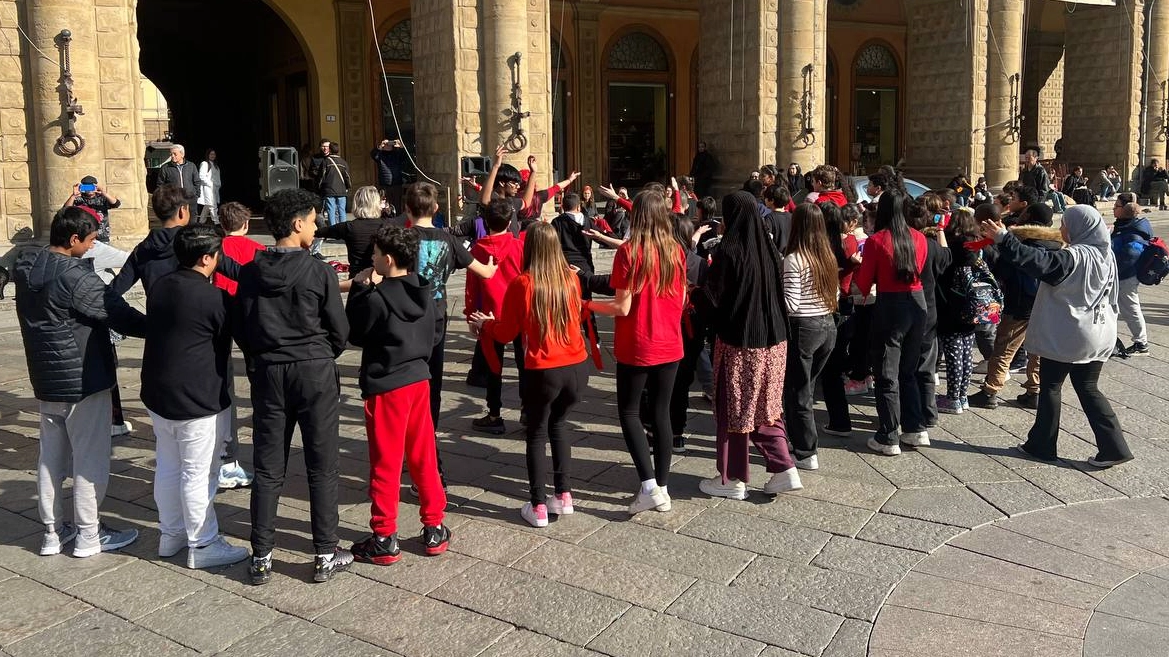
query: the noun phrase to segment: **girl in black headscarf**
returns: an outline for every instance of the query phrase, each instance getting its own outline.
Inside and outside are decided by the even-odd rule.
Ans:
[[[738,499],[746,499],[750,442],[763,455],[770,478],[763,490],[770,494],[803,488],[788,447],[782,422],[787,330],[783,309],[784,299],[781,283],[782,258],[765,229],[756,200],[750,193],[738,192],[723,198],[724,236],[714,256],[703,292],[694,299],[705,313],[716,336],[714,357],[716,437],[717,445],[716,463],[720,476],[700,482],[700,489],[710,495]]]

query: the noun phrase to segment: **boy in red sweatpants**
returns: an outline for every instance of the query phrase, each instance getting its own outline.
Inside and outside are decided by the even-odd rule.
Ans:
[[[442,522],[447,501],[439,474],[433,422],[430,413],[430,375],[428,360],[435,343],[435,308],[432,285],[415,274],[420,237],[417,231],[385,224],[374,237],[374,267],[355,276],[346,310],[351,325],[350,342],[362,348],[359,383],[365,404],[365,416],[370,456],[371,537],[352,545],[354,560],[381,565],[393,564],[401,557],[397,533],[397,515],[403,459],[419,492],[423,544],[427,555],[434,556],[446,551],[452,534]]]

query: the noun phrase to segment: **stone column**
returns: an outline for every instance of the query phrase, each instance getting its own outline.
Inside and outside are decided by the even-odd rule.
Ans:
[[[717,158],[719,166],[711,193],[717,198],[739,187],[750,172],[762,164],[776,161],[777,115],[790,111],[786,106],[782,112],[778,107],[776,62],[780,38],[777,32],[779,0],[706,0],[700,4],[699,122],[702,127],[698,140],[707,142],[709,151]]]
[[[1166,87],[1169,83],[1169,0],[1145,0],[1153,2],[1149,11],[1148,28],[1150,35],[1148,58],[1151,73],[1148,77],[1148,87],[1145,91],[1146,104],[1145,159],[1158,158],[1164,163],[1166,156],[1166,146],[1169,127],[1164,120]]]
[[[825,162],[826,125],[825,116],[827,105],[825,79],[827,56],[826,38],[827,32],[827,0],[788,0],[780,4],[778,58],[779,64],[778,87],[777,161],[783,168],[793,161],[806,171]],[[810,116],[806,117],[805,97],[808,91],[811,95]]]
[[[368,153],[377,140],[371,132],[371,102],[380,96],[378,88],[370,85],[369,69],[370,33],[368,26],[369,17],[367,4],[359,0],[337,0],[336,7],[338,33],[344,37],[338,39],[340,97],[341,103],[341,143],[343,156],[349,164],[354,188],[363,185],[376,183],[376,173]],[[373,61],[377,74],[376,80],[381,84],[380,70]]]
[[[510,116],[513,90],[513,74],[517,52],[521,58],[518,64],[520,75],[532,63],[527,59],[526,34],[527,15],[525,3],[518,0],[483,0],[481,5],[484,47],[482,52],[483,88],[483,135],[485,153],[492,153],[498,144],[509,144],[508,161],[521,169],[529,152],[530,134],[526,143],[515,140]],[[527,130],[530,121],[524,120],[520,125]]]
[[[990,43],[987,55],[986,100],[986,145],[985,174],[989,188],[997,191],[1008,181],[1017,179],[1020,133],[1013,130],[1022,126],[1016,125],[1012,110],[1012,90],[1017,104],[1022,101],[1023,26],[1023,0],[989,0],[988,26]],[[1011,78],[1017,74],[1021,77],[1012,83]]]
[[[0,253],[14,241],[31,238],[34,230],[29,147],[23,83],[29,76],[29,65],[20,57],[22,38],[18,30],[18,6],[14,0],[0,0],[0,218]]]
[[[101,184],[122,200],[122,206],[110,215],[114,240],[129,245],[147,232],[144,150],[141,114],[135,0],[30,0],[27,4],[27,34],[48,59],[31,49],[29,55],[28,96],[32,122],[28,130],[30,149],[36,157],[33,211],[37,236],[45,238],[53,215],[83,175],[95,175]],[[76,130],[85,140],[84,150],[69,158],[55,151],[63,113],[59,86],[62,80],[55,39],[64,29],[72,32],[71,61],[74,84],[73,92],[86,114],[77,117]]]
[[[603,128],[599,124],[601,91],[598,73],[601,67],[599,51],[602,45],[598,43],[599,16],[604,7],[594,0],[583,0],[576,5],[576,50],[578,59],[576,75],[578,87],[576,94],[580,141],[579,159],[583,180],[594,187],[605,182],[608,172],[598,159],[601,150],[598,138]]]
[[[527,154],[537,157],[537,183],[546,186],[567,178],[569,172],[561,172],[561,178],[553,181],[552,158],[551,72],[550,49],[550,0],[526,0],[525,30],[526,49],[521,68],[521,75],[523,110],[532,114],[522,124],[528,139]],[[574,191],[580,191],[582,184]]]
[[[1063,123],[1064,37],[1062,32],[1031,31],[1026,37],[1026,50],[1024,61],[1022,111],[1022,146],[1037,145],[1046,156],[1054,156],[1054,142],[1061,136]]]

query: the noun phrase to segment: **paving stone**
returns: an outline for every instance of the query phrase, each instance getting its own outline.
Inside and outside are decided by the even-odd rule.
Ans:
[[[173,641],[98,609],[91,609],[8,647],[8,651],[15,657],[39,657],[45,655],[87,657],[167,657],[193,656],[197,653]]]
[[[45,529],[44,525],[13,512],[0,508],[0,543],[10,543],[31,535],[41,535]]]
[[[148,629],[201,652],[206,652],[223,650],[236,641],[271,624],[280,617],[278,613],[266,607],[215,588],[204,588],[139,619],[137,623]],[[215,632],[208,632],[206,628],[215,628]]]
[[[875,618],[893,585],[891,581],[884,581],[840,570],[830,570],[814,566],[809,566],[763,556],[756,559],[733,583],[737,586],[753,587],[764,590],[790,601],[846,617],[870,621]]]
[[[1118,536],[1115,530],[1090,523],[1080,510],[1083,505],[1036,514],[1029,514],[1008,520],[998,525],[1003,529],[1020,534],[1104,561],[1137,571],[1149,570],[1169,563],[1169,557],[1148,550]]]
[[[1047,466],[1017,471],[1021,476],[1054,497],[1067,504],[1123,497],[1121,493],[1096,479],[1076,469]]]
[[[887,601],[887,605],[932,612],[949,616],[1077,638],[1082,637],[1092,613],[1090,610],[1058,604],[1015,593],[1010,593],[921,573],[910,573],[893,591]]]
[[[699,581],[682,595],[667,611],[672,614],[684,619],[702,623],[721,630],[806,654],[820,654],[842,624],[843,617],[777,598],[766,589],[742,585],[726,586],[705,581]]]
[[[601,653],[558,641],[549,637],[530,631],[521,629],[509,633],[477,657],[601,657]]]
[[[919,450],[920,454],[962,483],[1020,481],[1020,475],[973,447],[962,442],[934,440],[931,447]]]
[[[37,508],[37,486],[35,473],[21,470],[0,469],[0,507],[14,513],[20,513]]]
[[[979,483],[968,483],[968,488],[993,505],[1006,515],[1012,516],[1043,509],[1061,506],[1061,502],[1034,485],[1027,481],[1013,481],[1009,482]]]
[[[512,566],[535,577],[544,577],[565,584],[658,611],[664,610],[696,580],[692,577],[625,558],[550,540]]]
[[[646,657],[652,655],[702,655],[706,657],[738,657],[758,655],[765,647],[763,643],[691,622],[666,614],[633,607],[585,647],[616,657]],[[732,607],[737,608],[742,600],[737,600]]]
[[[1124,541],[1150,552],[1169,558],[1169,532],[1165,531],[1164,519],[1169,513],[1169,501],[1160,496],[1151,498],[1112,501],[1078,505],[1055,512],[1059,517],[1081,522],[1100,532],[1123,535]]]
[[[333,657],[339,655],[357,655],[375,657],[397,657],[397,653],[393,653],[326,628],[298,618],[284,618],[261,630],[236,642],[224,652],[219,653],[219,657],[288,657],[292,655],[299,657]]]
[[[1092,609],[1108,594],[1108,589],[949,546],[945,546],[924,559],[915,567],[915,571],[965,583],[1084,609]]]
[[[670,513],[641,513],[630,517],[622,508],[621,511],[629,518],[630,522],[652,528],[678,533],[692,521],[705,511],[714,507],[708,504],[700,504],[692,501],[673,498]],[[627,503],[621,506],[627,507]]]
[[[335,608],[317,619],[317,624],[410,657],[474,657],[513,629],[509,624],[429,598],[391,587],[382,586],[371,589],[368,595]]]
[[[614,523],[606,526],[582,542],[582,546],[615,556],[637,560],[643,563],[680,573],[725,584],[734,579],[755,556],[750,552],[685,536],[639,526],[628,523],[618,524]]]
[[[866,657],[871,633],[873,628],[873,623],[851,619],[846,619],[824,652],[821,657]]]
[[[804,471],[800,473],[804,488],[788,494],[798,497],[806,497],[872,511],[877,511],[897,489],[886,482],[879,484],[866,483],[844,479],[834,472],[829,475],[826,466],[821,466],[821,470],[813,472]]]
[[[911,450],[905,450],[899,457],[891,458],[874,453],[861,453],[861,457],[899,489],[924,487],[955,486],[961,484],[958,480],[930,461],[921,453]]]
[[[1126,581],[1136,573],[1132,570],[1026,536],[994,526],[988,526],[954,539],[949,545],[994,558],[1091,584],[1111,589]]]
[[[963,528],[884,513],[877,513],[858,534],[857,538],[872,542],[928,553],[936,549],[954,537],[966,532]]]
[[[1084,641],[1083,654],[1092,657],[1131,657],[1137,655],[1149,655],[1164,654],[1165,648],[1169,641],[1169,627],[1103,613],[1097,613],[1092,617]]]
[[[522,519],[519,512],[523,501],[527,499],[527,486],[525,478],[523,497],[509,497],[493,491],[486,491],[463,504],[459,508],[459,514],[468,516],[485,523],[492,523],[504,527],[509,531],[522,532],[538,538],[541,542],[546,539],[553,539],[571,543],[577,543],[598,530],[606,523],[606,519],[581,507],[578,511],[570,516],[559,517],[551,516],[549,524],[546,528],[534,528]]]
[[[768,646],[760,655],[760,657],[804,657],[799,653],[772,646]]]
[[[792,495],[780,495],[767,504],[748,501],[725,500],[719,507],[743,514],[776,520],[799,526],[851,537],[856,535],[874,514],[870,511]]]
[[[549,539],[533,535],[512,527],[507,527],[484,521],[475,520],[465,523],[461,528],[457,541],[452,542],[451,550],[479,560],[491,561],[503,565],[510,565],[541,545]]]
[[[417,553],[404,551],[401,561],[389,566],[378,566],[370,564],[355,564],[352,569],[355,574],[375,581],[395,586],[421,595],[425,595],[481,561],[449,550],[438,557],[421,556],[421,550]]]
[[[679,533],[711,542],[807,564],[817,555],[833,535],[826,532],[736,513],[723,508],[707,510],[687,524]]]
[[[1112,591],[1096,609],[1096,613],[1103,613],[1153,624],[1169,627],[1169,581],[1143,574],[1128,580]]]
[[[896,581],[905,575],[922,557],[922,553],[850,538],[835,536],[828,543],[821,552],[811,563],[822,568],[846,571],[884,581]]]
[[[888,480],[876,470],[858,453],[848,448],[855,442],[853,438],[841,438],[839,446],[829,446],[829,442],[837,439],[822,433],[819,437],[821,444],[818,453],[818,459],[820,466],[819,475],[849,481],[884,487],[890,485]]]
[[[902,650],[914,655],[976,655],[980,657],[1017,657],[1024,654],[1030,657],[1081,657],[1081,643],[1078,639],[937,614],[929,612],[886,606],[878,617],[869,643],[873,649],[888,650]]]
[[[965,487],[957,487],[922,489],[900,489],[882,508],[883,512],[934,522],[969,528],[976,527],[1002,518],[1003,514]]]
[[[7,649],[17,642],[55,624],[69,619],[90,609],[89,605],[25,577],[17,577],[0,581],[0,600],[5,601],[0,607],[0,648]]]
[[[630,604],[558,582],[484,562],[474,566],[437,589],[431,595],[436,598],[577,645],[584,645],[629,608]]]
[[[160,608],[203,589],[205,585],[198,580],[146,561],[132,560],[113,570],[108,571],[66,589],[66,593],[77,597],[97,607],[129,620],[135,620]]]

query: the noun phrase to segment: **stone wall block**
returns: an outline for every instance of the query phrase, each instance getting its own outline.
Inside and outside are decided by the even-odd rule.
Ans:
[[[26,132],[26,115],[24,109],[0,109],[0,134],[5,135],[19,135],[23,137]]]
[[[105,33],[98,36],[97,41],[97,53],[99,57],[126,60],[130,55],[130,39],[125,32],[125,24],[121,28],[118,32]],[[75,40],[74,47],[74,52],[77,52],[78,43]]]
[[[123,6],[116,6],[106,7],[100,6],[95,9],[96,31],[100,33],[116,33],[126,35],[127,19],[127,9]],[[119,1],[118,5],[123,5]]]
[[[4,196],[4,213],[11,215],[32,215],[32,197],[31,192],[27,189],[18,189],[6,189]]]
[[[0,157],[5,162],[26,162],[30,159],[28,145],[26,137],[22,134],[11,134],[0,137],[0,142],[2,142],[2,150],[0,150]]]
[[[100,89],[101,99],[101,106],[103,109],[126,110],[134,107],[134,94],[137,93],[137,87],[127,83],[113,83],[109,84],[102,84]]]

